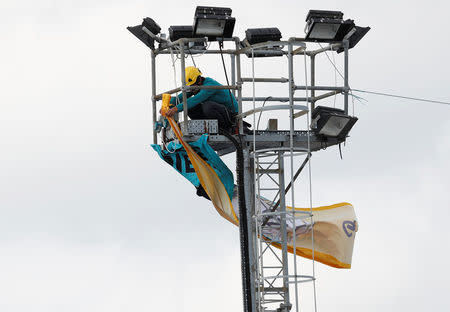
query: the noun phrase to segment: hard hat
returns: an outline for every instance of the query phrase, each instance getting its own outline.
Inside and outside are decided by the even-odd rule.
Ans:
[[[194,84],[199,76],[202,74],[200,70],[197,68],[193,66],[190,66],[185,68],[185,73],[186,85],[190,86]]]

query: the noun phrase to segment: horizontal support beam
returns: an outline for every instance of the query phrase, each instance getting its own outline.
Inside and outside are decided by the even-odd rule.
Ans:
[[[285,83],[289,82],[289,79],[287,78],[282,77],[282,78],[245,78],[241,78],[241,81],[246,82],[276,82]]]
[[[236,117],[241,118],[243,118],[249,115],[264,111],[280,110],[285,109],[287,110],[292,108],[298,110],[307,111],[309,107],[302,105],[269,105],[271,106],[258,107],[254,109],[244,112]]]
[[[185,53],[190,54],[196,55],[197,54],[222,54],[220,53],[227,54],[236,54],[236,51],[234,50],[221,50],[223,51],[217,50],[204,50],[192,49],[188,48],[190,49],[185,49]],[[157,53],[159,54],[171,54],[171,52],[166,50],[159,52]],[[173,50],[172,53],[176,55],[180,54],[180,52],[176,50]]]
[[[164,92],[160,94],[158,94],[154,96],[154,100],[158,100],[157,101],[162,99],[162,95],[165,94],[171,94],[176,93],[181,91],[181,87],[177,87],[179,88],[172,89]]]
[[[314,56],[323,52],[328,51],[336,50],[344,45],[342,44],[344,43],[332,43],[334,44],[330,44],[320,49],[315,50],[306,52],[307,55],[310,56]]]
[[[184,45],[190,42],[207,42],[207,38],[205,37],[203,38],[181,38],[173,42],[168,42],[161,44],[161,46],[157,49],[154,51],[155,55],[160,53],[162,51],[178,45],[178,46],[183,47],[184,47]]]
[[[299,111],[301,112],[294,113],[293,118],[295,119],[304,115],[307,114],[307,111]]]
[[[349,91],[349,88],[344,87],[332,86],[297,86],[297,84],[294,88],[297,90],[306,90],[304,89],[310,90],[329,91],[339,91],[343,92],[345,91]]]
[[[331,92],[330,92],[314,97],[314,101],[322,100],[323,99],[333,96],[337,94],[338,94],[342,93],[338,91],[333,91]]]
[[[236,86],[186,86],[185,89],[187,92],[191,90],[211,89],[227,89],[236,90],[240,87]],[[155,95],[154,99],[157,100],[161,100],[163,94],[171,94],[182,91],[182,88],[180,87],[173,89],[162,93],[157,95]]]
[[[259,101],[264,102],[262,101],[273,102],[287,102],[289,101],[289,97],[254,97],[255,101]],[[312,98],[298,97],[294,97],[293,100],[298,102],[302,101],[303,102],[308,101],[312,101]],[[243,97],[242,100],[248,102],[253,101],[253,97]]]

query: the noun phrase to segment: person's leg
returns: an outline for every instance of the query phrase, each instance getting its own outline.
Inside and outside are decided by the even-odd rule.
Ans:
[[[197,119],[206,119],[203,112],[203,108],[202,107],[203,103],[201,103],[188,110],[188,114],[189,118],[194,120]]]
[[[227,107],[221,104],[211,101],[206,101],[202,103],[202,107],[203,115],[205,119],[214,119],[218,120],[219,128],[226,130],[230,129],[232,125],[231,117],[230,116],[231,114]]]

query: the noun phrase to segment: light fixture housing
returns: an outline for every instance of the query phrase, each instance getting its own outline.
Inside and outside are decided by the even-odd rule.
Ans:
[[[144,32],[142,28],[145,27],[156,36],[159,33],[161,29],[159,25],[152,19],[148,17],[143,19],[143,21],[141,25],[127,27],[128,30],[149,48],[154,49],[154,39],[145,32]]]
[[[273,27],[271,28],[259,28],[247,29],[245,33],[246,35],[245,39],[240,42],[241,47],[244,48],[249,47],[254,44],[271,41],[280,41],[282,35],[278,28]],[[282,46],[274,46],[257,48],[253,50],[253,56],[251,50],[246,52],[245,53],[247,57],[266,57],[281,56],[283,55]]]
[[[306,27],[306,41],[323,42],[337,42],[342,41],[347,34],[355,27],[354,21],[349,19],[344,21],[342,12],[338,11],[310,10],[306,19],[307,24]]]
[[[355,32],[349,36],[348,41],[349,39],[349,49],[353,48],[366,34],[371,28],[369,27],[363,27],[355,26]],[[344,48],[342,47],[337,50],[337,53],[340,53],[344,51]]]
[[[193,29],[193,33],[195,37],[208,37],[208,40],[213,41],[217,40],[217,38],[232,38],[235,22],[235,18],[231,16],[232,11],[230,8],[197,6],[195,13]]]
[[[312,115],[311,129],[319,136],[336,138],[342,140],[346,138],[351,129],[358,119],[357,117],[351,116],[345,114],[344,110],[329,107],[319,106],[313,110]]]
[[[257,28],[247,29],[245,32],[246,37],[247,41],[251,44],[253,44],[270,41],[280,41],[282,35],[279,29],[275,27],[271,27],[273,28]]]
[[[169,37],[172,42],[182,38],[193,38],[193,26],[170,26],[168,30],[169,30]]]

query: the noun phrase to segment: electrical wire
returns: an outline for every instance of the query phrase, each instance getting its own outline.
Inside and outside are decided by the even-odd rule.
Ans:
[[[193,61],[193,66],[196,67],[197,67],[195,61],[191,52],[190,48],[188,46],[188,52],[191,57],[192,63]]]
[[[337,71],[337,73],[341,76],[341,78],[345,80],[344,76],[343,75],[337,67],[335,63],[335,62],[332,61],[327,52],[328,51],[324,51],[326,56],[331,64],[333,66],[335,70],[335,75]],[[351,96],[356,98],[362,104],[363,104],[359,99],[359,98],[353,95],[350,85],[349,84],[350,90],[350,92]],[[317,44],[323,49],[322,45],[319,43]],[[336,94],[335,96],[335,101],[336,99]],[[330,45],[330,49],[331,51],[331,47]],[[333,58],[334,60],[334,56],[333,54]],[[354,109],[353,110],[354,112]]]
[[[262,111],[259,113],[258,121],[257,123],[256,130],[259,130],[260,118],[261,120],[262,112],[264,111],[260,110]],[[264,107],[266,103],[267,100],[273,97],[271,96],[267,96],[269,97],[266,97],[263,103],[262,107]]]
[[[426,102],[433,103],[437,104],[450,105],[450,102],[432,100],[430,99],[418,98],[400,95],[384,93],[380,92],[371,91],[356,89],[350,88],[350,92],[354,91],[359,92],[384,96],[399,98],[412,100]],[[328,55],[328,54],[325,50],[325,54],[330,62],[333,66],[339,75],[344,79],[344,77],[342,74],[333,62]],[[361,98],[354,96],[352,93],[352,97],[356,98],[358,100]],[[319,46],[322,47],[322,44],[321,46],[319,42]]]
[[[223,55],[222,47],[223,43],[223,41],[222,41],[220,42],[219,43],[219,48],[222,61],[224,71],[227,84],[227,86],[230,86],[228,77],[225,63]],[[234,105],[233,97],[230,89],[228,89],[231,103],[231,105]]]
[[[439,101],[428,99],[411,97],[400,95],[391,94],[378,92],[364,90],[356,89],[350,89],[353,91],[365,93],[391,97],[406,99],[418,101],[433,103],[439,104],[450,105],[450,102]]]

